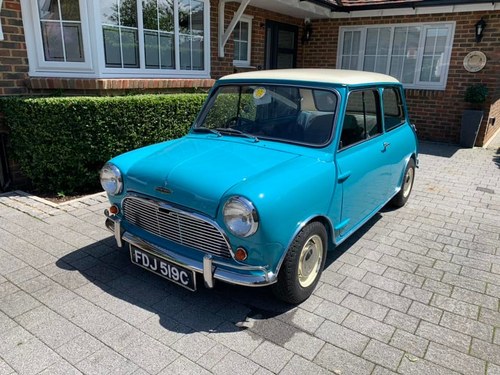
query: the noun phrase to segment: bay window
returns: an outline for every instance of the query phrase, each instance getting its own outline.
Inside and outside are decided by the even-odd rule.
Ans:
[[[209,76],[209,0],[41,0],[35,1],[21,0],[30,65],[30,76],[54,76],[54,72],[61,77],[135,77],[197,77],[204,78]]]
[[[455,23],[431,23],[427,24],[378,25],[363,27],[340,27],[337,67],[341,68],[377,72],[393,76],[401,81],[408,88],[417,88],[441,90],[445,90],[452,45]]]

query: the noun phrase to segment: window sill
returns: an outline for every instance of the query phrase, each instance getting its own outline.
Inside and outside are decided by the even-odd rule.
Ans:
[[[233,66],[237,68],[246,69],[257,69],[257,67],[256,66],[246,65],[248,64],[237,63],[233,63]]]
[[[86,79],[64,78],[50,78],[28,78],[28,87],[33,90],[49,90],[53,89],[60,90],[150,90],[173,89],[194,89],[192,88],[210,89],[216,81],[212,79]]]

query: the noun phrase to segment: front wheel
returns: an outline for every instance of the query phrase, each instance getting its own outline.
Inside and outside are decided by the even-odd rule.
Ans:
[[[286,255],[280,270],[277,283],[273,285],[273,293],[280,299],[288,303],[297,304],[304,301],[311,295],[319,280],[325,263],[327,247],[327,235],[325,227],[320,222],[312,222],[304,227],[296,237]]]
[[[415,164],[414,159],[410,158],[405,171],[401,188],[397,195],[391,200],[391,205],[397,207],[401,207],[405,205],[411,193],[414,181],[415,173]]]

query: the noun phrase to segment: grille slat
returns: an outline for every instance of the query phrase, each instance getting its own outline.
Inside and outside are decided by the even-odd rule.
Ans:
[[[230,250],[223,234],[214,226],[211,223],[182,212],[172,211],[162,207],[154,202],[134,197],[126,197],[123,202],[123,211],[125,219],[134,225],[150,233],[173,242],[199,250],[225,257],[230,257]]]

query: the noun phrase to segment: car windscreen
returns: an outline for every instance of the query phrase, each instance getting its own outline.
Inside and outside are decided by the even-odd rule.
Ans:
[[[248,136],[257,139],[265,139],[318,146],[328,143],[332,132],[334,116],[337,106],[337,95],[331,91],[304,87],[255,84],[257,85],[229,85],[219,86],[210,98],[199,120],[194,126],[193,131],[213,131],[223,135]]]

